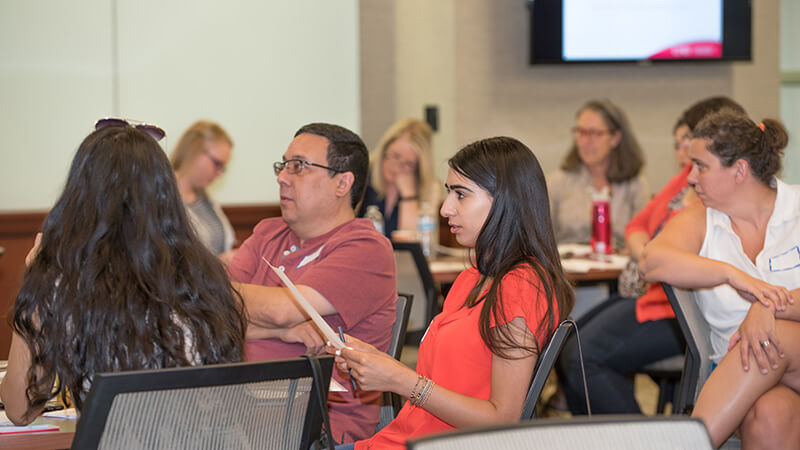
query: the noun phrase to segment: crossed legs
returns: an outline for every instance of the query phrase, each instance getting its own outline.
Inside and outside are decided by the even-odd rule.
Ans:
[[[739,430],[744,449],[775,449],[800,448],[800,394],[780,383],[758,398],[755,404],[747,413]]]
[[[739,349],[735,348],[728,352],[703,386],[692,416],[701,418],[706,425],[714,445],[718,448],[736,430],[741,426],[743,448],[772,448],[772,443],[781,448],[797,448],[800,444],[800,361],[800,323],[778,319],[776,323],[776,333],[782,344],[785,358],[779,360],[777,369],[772,369],[765,375],[760,373],[755,363],[751,363],[749,372],[743,371]]]

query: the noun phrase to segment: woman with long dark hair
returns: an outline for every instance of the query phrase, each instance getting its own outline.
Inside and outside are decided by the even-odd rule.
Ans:
[[[47,400],[57,393],[69,392],[76,407],[80,409],[95,373],[241,361],[246,320],[241,301],[233,290],[221,262],[199,242],[189,225],[171,167],[161,147],[148,131],[163,137],[163,130],[150,126],[131,127],[125,120],[99,120],[97,130],[84,139],[74,157],[64,191],[46,218],[41,235],[28,257],[28,268],[13,308],[11,324],[13,333],[7,373],[0,388],[8,417],[17,424],[29,423],[42,411]]]
[[[369,345],[350,337],[345,340],[349,348],[337,353],[337,368],[350,371],[361,390],[394,392],[409,398],[396,419],[369,440],[356,442],[354,448],[404,448],[407,439],[458,428],[519,420],[525,397],[538,356],[562,318],[566,317],[573,305],[573,294],[562,270],[552,228],[546,184],[541,168],[534,154],[523,143],[511,138],[499,137],[479,141],[465,147],[450,159],[446,187],[448,193],[440,210],[460,244],[473,250],[473,266],[458,276],[445,301],[443,311],[432,321],[421,344],[416,372]]]

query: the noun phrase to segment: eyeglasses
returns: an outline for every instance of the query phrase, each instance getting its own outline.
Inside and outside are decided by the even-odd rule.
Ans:
[[[212,163],[214,165],[215,169],[221,172],[224,172],[226,168],[226,163],[221,160],[220,160],[213,156],[210,152],[206,151],[205,154],[209,159]]]
[[[570,130],[574,138],[585,137],[593,139],[599,138],[607,134],[611,134],[610,130],[590,129],[578,127],[574,127]]]
[[[412,161],[404,160],[398,153],[387,152],[384,158],[397,166],[402,169],[411,170],[415,169],[417,166],[417,161]]]
[[[335,173],[343,173],[344,171],[336,169],[326,166],[299,159],[290,159],[290,160],[275,162],[273,165],[274,172],[277,177],[285,167],[289,174],[298,174],[307,166],[312,166],[317,167],[331,171]]]
[[[152,137],[157,141],[159,141],[164,138],[166,134],[164,130],[158,126],[135,120],[120,118],[107,117],[98,120],[95,124],[95,130],[98,130],[109,127],[122,127],[131,126],[143,131]]]

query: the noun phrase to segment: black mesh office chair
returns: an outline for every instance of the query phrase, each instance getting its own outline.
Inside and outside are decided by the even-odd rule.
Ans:
[[[319,439],[323,421],[321,405],[325,405],[333,364],[332,356],[312,357],[252,363],[244,363],[100,374],[95,377],[78,422],[72,449],[98,448],[105,449],[217,448],[221,449],[256,448],[307,449]]]

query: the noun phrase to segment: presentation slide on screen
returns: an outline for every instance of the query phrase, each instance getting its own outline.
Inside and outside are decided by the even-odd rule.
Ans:
[[[563,0],[563,59],[568,60],[619,60],[717,58],[722,56],[722,0]]]

